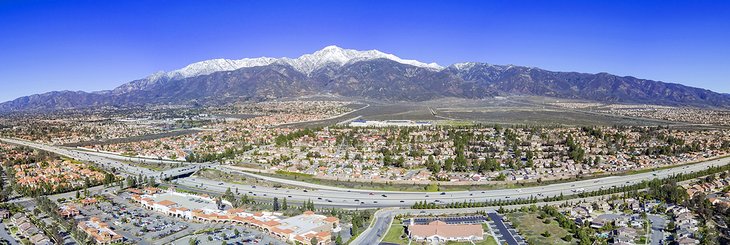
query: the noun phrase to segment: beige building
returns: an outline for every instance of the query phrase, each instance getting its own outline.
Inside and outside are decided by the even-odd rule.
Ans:
[[[426,225],[417,225],[415,224],[408,226],[409,235],[412,240],[419,241],[424,241],[442,243],[448,241],[476,241],[483,240],[483,227],[479,224],[455,224],[451,225],[441,221],[437,220],[431,222]]]

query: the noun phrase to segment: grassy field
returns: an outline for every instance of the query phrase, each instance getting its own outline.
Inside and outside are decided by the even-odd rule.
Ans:
[[[406,239],[401,238],[401,236],[404,236],[404,228],[401,224],[397,224],[395,221],[393,225],[392,223],[386,234],[384,237],[382,242],[385,242],[399,244],[408,244],[408,240]]]
[[[498,244],[494,237],[487,235],[486,235],[484,240],[477,242],[473,243],[476,245],[498,245]],[[445,244],[450,245],[472,245],[472,243],[470,242],[448,242]]]
[[[561,239],[563,237],[570,234],[569,232],[559,226],[555,220],[551,218],[551,222],[548,224],[544,224],[542,219],[539,219],[537,213],[529,213],[518,212],[505,215],[517,228],[522,236],[527,240],[529,244],[534,244],[539,245],[543,244],[547,245],[554,244],[572,244]],[[541,234],[545,233],[546,231],[552,235],[549,237],[545,237]]]
[[[218,180],[229,183],[247,185],[265,186],[269,187],[273,187],[280,188],[278,187],[296,188],[293,186],[287,185],[273,182],[265,181],[255,178],[248,178],[242,175],[234,174],[227,173],[219,170],[211,169],[203,169],[205,170],[198,171],[195,175],[204,178],[214,180]]]
[[[442,185],[438,186],[438,190],[434,190],[425,184],[397,184],[389,183],[367,182],[346,181],[342,180],[335,180],[316,178],[310,175],[294,175],[286,173],[271,174],[267,173],[260,173],[256,172],[256,174],[273,177],[285,179],[301,181],[310,183],[330,186],[343,188],[358,189],[393,191],[431,192],[454,191],[481,190],[507,189],[520,188],[540,185],[535,182],[510,183],[496,184],[464,185]],[[546,181],[541,184],[546,184],[554,182],[551,182]]]
[[[473,121],[457,120],[441,120],[439,121],[435,121],[435,125],[449,126],[454,127],[471,126],[475,125]]]

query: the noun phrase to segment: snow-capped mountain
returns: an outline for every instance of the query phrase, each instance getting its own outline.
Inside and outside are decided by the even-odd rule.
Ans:
[[[246,58],[237,60],[223,59],[215,59],[198,62],[189,65],[181,69],[165,73],[164,76],[171,79],[178,79],[210,74],[214,72],[223,71],[229,71],[247,67],[265,66],[275,62],[278,59],[266,57],[261,57],[259,58]]]
[[[436,71],[444,68],[435,63],[425,63],[414,60],[410,60],[402,59],[392,54],[388,54],[377,50],[360,51],[351,49],[344,49],[335,45],[331,45],[324,48],[311,54],[306,54],[294,59],[285,57],[281,58],[262,57],[258,58],[246,58],[237,60],[225,59],[212,59],[193,63],[177,70],[167,72],[159,71],[143,79],[122,85],[114,90],[115,93],[120,93],[143,89],[160,81],[167,80],[176,80],[210,74],[222,71],[231,71],[249,67],[267,66],[274,63],[290,65],[298,71],[308,75],[318,69],[328,65],[342,66],[348,63],[378,59],[388,59],[403,64],[430,69]]]
[[[459,70],[466,70],[470,69],[479,64],[480,63],[472,62],[465,62],[461,63],[456,63],[452,65],[451,66]]]
[[[339,66],[354,62],[378,59],[388,59],[403,64],[435,70],[440,70],[444,68],[435,63],[425,63],[414,60],[404,60],[392,54],[388,54],[377,50],[360,51],[351,49],[345,49],[332,45],[333,46],[328,46],[321,50],[317,51],[312,54],[306,54],[295,59],[287,58],[283,58],[278,61],[290,65],[302,73],[309,74],[314,71],[327,65],[333,64]]]
[[[113,90],[88,93],[80,91],[65,91],[26,96],[0,104],[0,113],[5,112],[96,107],[103,106],[126,106],[193,103],[198,104],[223,104],[235,101],[256,101],[322,94],[332,94],[346,97],[398,101],[418,101],[449,97],[478,99],[506,95],[529,95],[611,102],[674,105],[713,106],[730,108],[730,95],[716,93],[708,90],[637,78],[611,75],[606,73],[591,74],[572,72],[554,72],[531,67],[508,65],[497,65],[475,62],[457,63],[444,68],[436,64],[428,64],[413,60],[405,60],[393,55],[374,50],[360,51],[329,46],[321,50],[295,58],[258,58],[234,60],[216,59],[194,63],[180,69],[168,72],[159,72],[142,79],[127,83]]]

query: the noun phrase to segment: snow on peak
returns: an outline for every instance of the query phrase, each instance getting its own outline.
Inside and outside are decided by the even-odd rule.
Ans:
[[[205,75],[220,71],[229,71],[247,67],[264,66],[273,63],[278,59],[266,57],[262,57],[260,58],[246,58],[237,60],[221,59],[213,59],[194,63],[180,69],[166,73],[165,77],[172,79],[177,79]]]
[[[264,66],[276,63],[288,64],[302,73],[309,74],[314,71],[327,65],[333,64],[339,66],[354,62],[371,60],[376,59],[388,59],[400,63],[435,70],[440,70],[444,68],[435,63],[424,63],[414,60],[408,60],[402,59],[394,55],[381,52],[377,50],[360,51],[351,49],[345,49],[334,45],[330,45],[322,49],[311,54],[305,54],[295,59],[289,58],[272,58],[268,57],[252,58],[246,58],[237,60],[225,59],[215,59],[207,60],[190,64],[180,69],[168,72],[157,72],[145,78],[143,82],[139,82],[134,87],[144,87],[147,85],[152,84],[163,79],[180,79],[210,74],[215,72],[224,71],[230,71],[250,67]],[[127,89],[133,89],[126,85]]]
[[[360,51],[351,49],[344,49],[335,45],[331,45],[324,48],[311,54],[305,54],[296,59],[286,58],[282,58],[282,62],[286,63],[298,70],[306,74],[310,73],[317,69],[329,64],[333,64],[340,66],[350,63],[376,59],[388,59],[396,62],[434,70],[440,70],[444,68],[435,63],[426,64],[415,60],[404,60],[394,55],[381,52],[377,50]]]
[[[454,67],[459,70],[465,70],[473,68],[473,67],[479,63],[476,62],[465,62],[461,63],[456,63],[452,65]]]

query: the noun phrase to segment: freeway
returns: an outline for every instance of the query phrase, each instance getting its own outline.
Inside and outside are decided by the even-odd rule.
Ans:
[[[1,138],[0,140],[8,143],[30,147],[46,151],[51,152],[78,160],[96,163],[101,167],[107,169],[115,169],[124,176],[136,176],[140,175],[148,177],[154,177],[160,179],[165,179],[190,174],[207,165],[201,164],[191,164],[178,168],[169,169],[162,171],[158,171],[132,165],[125,162],[127,160],[137,159],[139,161],[146,161],[138,158],[123,157],[116,155],[78,150],[75,148],[67,148],[36,143],[22,140]]]
[[[82,152],[87,153],[91,155],[94,155],[121,161],[136,162],[143,163],[147,162],[152,163],[178,164],[193,164],[188,162],[182,161],[171,160],[159,159],[148,158],[142,157],[136,157],[126,156],[105,152],[98,151],[94,151],[90,149],[82,148],[73,148],[78,152]]]
[[[533,197],[538,198],[566,195],[634,184],[654,178],[664,178],[680,173],[688,173],[700,171],[712,166],[718,166],[730,163],[730,158],[722,158],[689,165],[643,173],[620,176],[615,176],[516,189],[503,189],[479,191],[425,192],[408,192],[350,189],[327,186],[248,173],[236,168],[212,163],[190,164],[180,168],[166,170],[162,172],[135,166],[99,155],[93,155],[73,149],[59,147],[18,140],[2,139],[3,141],[32,147],[61,154],[81,160],[92,161],[106,168],[113,167],[122,172],[129,175],[141,175],[160,178],[167,178],[185,175],[203,168],[213,168],[233,173],[259,178],[269,182],[298,186],[303,188],[280,188],[230,183],[195,177],[186,177],[174,179],[174,184],[183,187],[214,193],[223,193],[229,188],[241,195],[245,194],[258,198],[286,198],[291,202],[302,202],[310,200],[316,204],[331,207],[354,208],[409,207],[420,200],[435,203],[466,202],[479,202],[491,200],[510,200]]]
[[[225,166],[212,166],[214,168],[231,173],[241,174],[262,179],[269,182],[274,182],[289,185],[300,186],[311,190],[306,192],[280,188],[255,187],[248,185],[241,185],[196,178],[189,178],[179,179],[180,183],[197,185],[215,191],[225,191],[229,186],[233,189],[238,188],[239,192],[263,195],[270,197],[286,197],[292,200],[311,200],[332,206],[354,207],[352,206],[369,207],[407,207],[419,201],[425,201],[437,203],[472,201],[476,202],[490,200],[510,200],[534,197],[539,198],[572,194],[635,184],[645,180],[656,178],[665,178],[680,173],[688,173],[700,171],[712,166],[720,166],[730,163],[730,158],[722,158],[694,164],[649,172],[622,176],[614,176],[585,180],[517,189],[506,189],[479,191],[427,192],[408,192],[348,189],[321,185],[260,175],[253,173],[241,171],[237,167]]]

